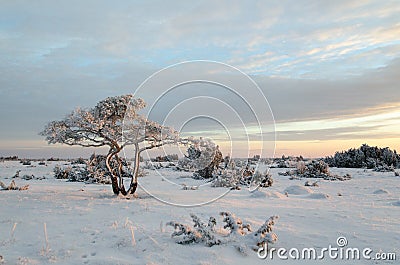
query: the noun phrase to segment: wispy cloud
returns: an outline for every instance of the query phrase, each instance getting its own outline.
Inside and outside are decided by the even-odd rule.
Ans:
[[[388,106],[400,101],[400,94],[398,89],[400,65],[398,59],[400,55],[400,6],[398,1],[361,1],[357,0],[323,1],[191,1],[149,1],[140,3],[131,1],[48,1],[39,2],[25,1],[1,1],[0,6],[0,106],[1,139],[17,140],[39,139],[36,135],[46,121],[59,118],[77,105],[90,106],[106,96],[132,92],[150,74],[170,64],[193,59],[216,60],[231,64],[253,76],[269,100],[278,123],[282,125],[292,123],[293,129],[280,128],[289,138],[291,129],[295,134],[301,132],[296,126],[310,126],[306,121],[335,119],[351,122],[351,118],[380,106]],[[357,132],[339,124],[337,128],[315,128],[314,136],[322,136],[325,130],[335,130],[328,134],[334,137],[367,137],[367,130]],[[369,127],[370,132],[390,136],[396,125],[386,118],[385,124],[375,120],[376,125]],[[368,121],[362,121],[357,128],[362,128]],[[238,122],[230,121],[233,128]]]

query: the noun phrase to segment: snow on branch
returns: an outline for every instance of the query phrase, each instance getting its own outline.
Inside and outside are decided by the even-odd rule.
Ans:
[[[225,222],[226,223],[223,228],[225,229],[229,228],[230,229],[230,233],[236,233],[241,235],[245,235],[249,232],[251,232],[251,228],[250,224],[243,224],[242,220],[233,214],[229,212],[220,212],[220,215],[224,217],[223,222]],[[245,230],[246,228],[247,232]]]
[[[276,221],[279,217],[277,216],[271,216],[254,234],[254,235],[257,239],[257,246],[259,246],[259,247],[264,245],[264,243],[268,244],[269,243],[275,243],[278,239],[277,235],[274,233],[272,231]]]
[[[191,215],[194,224],[193,228],[176,222],[171,221],[166,224],[168,226],[173,226],[176,230],[172,233],[171,237],[178,237],[182,235],[184,236],[176,241],[179,244],[204,243],[206,246],[210,247],[214,245],[218,245],[222,242],[214,236],[216,221],[214,217],[210,217],[208,224],[206,226],[196,215],[192,214]]]

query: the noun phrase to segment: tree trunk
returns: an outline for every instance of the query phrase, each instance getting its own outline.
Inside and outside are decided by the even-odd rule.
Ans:
[[[136,191],[138,180],[137,182],[139,170],[140,156],[140,151],[139,144],[135,144],[135,149],[134,166],[133,173],[131,181],[129,190],[127,191],[131,194],[132,194]]]
[[[122,166],[123,168],[122,162],[117,153],[115,156],[115,157],[118,164],[118,170],[117,172],[119,180],[119,189],[122,195],[126,196],[128,193],[125,189],[123,181],[123,173]]]
[[[116,155],[116,153],[111,151],[111,148],[106,158],[106,165],[108,170],[111,176],[112,186],[112,187],[114,194],[118,195],[120,191],[118,183],[118,179],[115,175],[112,168],[111,169],[110,162],[111,160],[114,155]]]

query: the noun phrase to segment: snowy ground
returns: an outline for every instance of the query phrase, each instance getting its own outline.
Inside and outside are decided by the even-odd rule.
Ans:
[[[333,173],[342,174],[350,173],[354,179],[344,182],[319,182],[320,187],[303,188],[305,180],[293,180],[277,174],[283,169],[272,169],[274,186],[252,194],[246,189],[232,191],[216,201],[197,207],[179,207],[166,204],[150,196],[140,188],[137,193],[138,197],[129,199],[113,196],[110,186],[66,182],[52,178],[52,170],[57,161],[41,167],[34,162],[33,167],[23,166],[17,162],[0,162],[0,180],[8,184],[17,169],[22,169],[20,176],[33,174],[37,177],[46,176],[45,180],[26,180],[15,179],[18,186],[31,185],[28,191],[0,191],[0,253],[4,258],[3,264],[231,264],[303,264],[307,263],[340,264],[399,264],[400,254],[400,178],[391,173],[379,173],[361,169],[332,169]],[[196,214],[205,221],[211,216],[215,216],[221,226],[220,211],[231,211],[256,228],[272,215],[280,215],[274,230],[280,239],[273,247],[291,249],[335,247],[337,237],[344,236],[348,241],[348,247],[370,248],[375,252],[397,252],[397,261],[352,260],[348,261],[330,259],[328,255],[323,261],[295,260],[280,260],[275,256],[274,261],[258,259],[256,252],[249,252],[246,257],[236,250],[233,242],[209,248],[202,245],[178,245],[170,236],[173,229],[164,225],[172,220],[191,225],[190,213]],[[148,175],[139,181],[161,200],[179,204],[196,204],[211,200],[225,193],[226,189],[202,186],[197,190],[182,190],[180,185],[170,184],[154,171],[150,171]],[[179,184],[194,185],[184,174],[165,169],[160,172],[169,180]],[[45,233],[45,226],[47,231],[47,243]]]

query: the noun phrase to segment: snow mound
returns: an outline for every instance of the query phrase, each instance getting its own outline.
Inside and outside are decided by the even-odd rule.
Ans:
[[[251,193],[250,197],[255,198],[275,198],[282,199],[287,197],[283,194],[279,192],[273,191],[272,192],[268,191],[268,192],[258,190]]]
[[[304,186],[296,185],[288,187],[284,190],[284,193],[295,195],[302,195],[311,194],[312,192],[312,190]]]
[[[384,189],[378,189],[374,191],[373,194],[390,194],[390,192]]]
[[[282,199],[287,197],[283,194],[279,192],[270,192],[270,196],[269,197],[273,198],[277,198]]]
[[[253,192],[252,192],[250,196],[250,197],[255,198],[264,198],[269,197],[267,193],[269,192],[266,192],[257,190]]]
[[[328,199],[331,197],[327,194],[323,193],[314,193],[316,194],[311,194],[308,196],[307,197],[307,198],[314,199]]]
[[[400,206],[400,201],[396,201],[398,202],[393,202],[392,205],[395,206]]]

